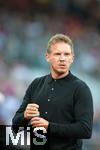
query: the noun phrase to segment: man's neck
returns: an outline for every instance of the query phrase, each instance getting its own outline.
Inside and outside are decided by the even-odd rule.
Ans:
[[[58,79],[63,78],[69,74],[69,71],[65,72],[67,73],[61,74],[51,73],[52,78],[54,79]]]

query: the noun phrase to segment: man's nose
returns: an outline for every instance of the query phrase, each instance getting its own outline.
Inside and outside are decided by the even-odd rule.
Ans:
[[[59,56],[61,57],[59,58],[61,62],[62,61],[65,60],[65,56],[63,54]]]

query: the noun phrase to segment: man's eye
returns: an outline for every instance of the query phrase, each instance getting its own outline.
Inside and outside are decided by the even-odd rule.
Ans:
[[[63,54],[66,56],[71,55],[68,53]]]
[[[55,53],[55,55],[60,55],[60,53]]]

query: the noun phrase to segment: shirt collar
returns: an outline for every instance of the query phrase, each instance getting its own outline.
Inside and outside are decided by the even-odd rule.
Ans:
[[[62,80],[70,80],[72,76],[71,72],[69,71],[68,75],[65,76],[65,77],[58,79],[55,80],[57,80],[61,81]],[[47,77],[47,82],[50,83],[54,81],[55,79],[53,79],[51,75],[51,72]]]

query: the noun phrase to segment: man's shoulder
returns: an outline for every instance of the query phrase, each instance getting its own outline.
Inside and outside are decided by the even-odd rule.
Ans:
[[[31,85],[41,83],[39,82],[43,82],[48,78],[49,74],[39,77],[36,77],[31,83]]]
[[[42,81],[46,79],[47,77],[48,79],[49,74],[39,77],[37,77],[32,81],[36,80],[37,81]]]
[[[81,79],[77,76],[73,75],[73,83],[78,87],[88,87],[87,83],[83,80]]]

